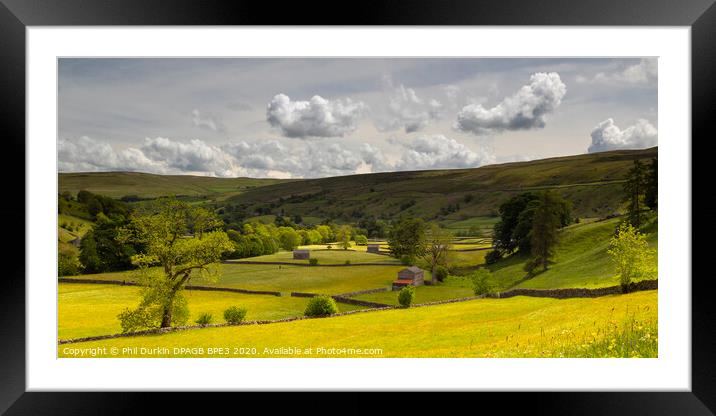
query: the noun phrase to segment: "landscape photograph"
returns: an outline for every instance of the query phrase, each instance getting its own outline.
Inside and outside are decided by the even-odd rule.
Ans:
[[[227,58],[58,58],[57,63],[57,357],[69,358],[658,358],[658,57],[579,58],[321,57]]]

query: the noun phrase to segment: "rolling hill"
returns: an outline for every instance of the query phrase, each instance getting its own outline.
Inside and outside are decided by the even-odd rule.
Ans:
[[[59,173],[59,192],[67,191],[75,195],[80,189],[115,198],[132,195],[142,198],[150,198],[169,195],[200,196],[229,196],[238,194],[252,188],[279,183],[285,181],[276,179],[232,178],[220,178],[184,175],[161,175],[133,172],[82,172],[80,173]]]
[[[298,214],[352,221],[367,216],[390,219],[398,215],[411,215],[433,220],[456,221],[477,217],[495,217],[500,204],[512,195],[526,190],[556,189],[566,198],[572,201],[574,214],[579,217],[603,217],[619,210],[623,180],[633,161],[638,159],[646,161],[657,157],[658,152],[655,148],[640,150],[624,150],[545,159],[533,161],[492,165],[470,169],[395,172],[357,175],[291,181],[253,188],[227,199],[226,204],[253,214],[267,214],[284,212],[288,215]]]
[[[215,201],[228,212],[241,212],[248,217],[284,214],[352,222],[371,216],[388,220],[400,215],[420,216],[428,220],[438,220],[450,228],[461,228],[459,223],[479,219],[490,227],[495,222],[499,205],[513,194],[529,190],[555,189],[572,202],[574,215],[581,217],[603,217],[620,210],[623,180],[633,161],[638,159],[646,161],[658,156],[658,148],[640,150],[622,150],[485,166],[480,168],[393,172],[295,180],[241,178],[219,178],[183,175],[159,175],[131,172],[59,173],[59,190],[74,193],[82,189],[116,198],[133,195],[144,199],[165,195],[180,195]]]

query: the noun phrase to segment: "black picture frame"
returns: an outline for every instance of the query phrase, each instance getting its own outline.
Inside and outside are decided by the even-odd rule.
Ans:
[[[241,0],[232,2],[172,0],[0,0],[0,123],[6,154],[13,155],[4,164],[6,179],[3,186],[8,199],[0,205],[7,235],[13,236],[5,252],[8,259],[25,258],[25,222],[33,220],[25,215],[25,184],[17,179],[17,171],[25,170],[25,134],[25,30],[27,26],[155,25],[449,25],[680,26],[691,26],[692,88],[692,157],[709,157],[704,145],[712,134],[712,119],[716,114],[716,9],[713,0],[670,1],[666,0],[588,0],[530,1],[508,0],[485,2],[465,0],[449,1],[417,0],[351,4],[321,0],[308,3],[288,2],[278,7],[273,3]],[[692,280],[692,389],[688,392],[514,393],[481,393],[460,399],[474,407],[477,402],[502,404],[501,413],[514,411],[549,414],[612,415],[713,415],[716,411],[716,314],[712,305],[710,276],[702,275]],[[23,262],[13,261],[6,265],[0,284],[0,413],[11,415],[37,414],[70,415],[93,414],[136,414],[147,408],[146,400],[162,402],[166,414],[177,408],[185,410],[203,401],[193,396],[179,400],[172,396],[141,393],[47,393],[25,392],[25,267]],[[312,394],[281,401],[271,400],[271,413],[315,404]],[[336,394],[335,401],[349,403],[350,412],[371,411],[373,404]],[[707,182],[692,166],[693,190]],[[709,248],[697,245],[694,240],[687,243],[703,258]],[[710,204],[705,198],[694,195],[691,207]],[[706,223],[691,236],[708,234],[714,228]],[[693,152],[697,145],[703,152]],[[454,406],[461,402],[450,399]]]

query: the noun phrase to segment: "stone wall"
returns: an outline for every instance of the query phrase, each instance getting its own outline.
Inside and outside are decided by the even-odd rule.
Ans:
[[[390,287],[385,287],[381,288],[371,289],[365,290],[352,292],[344,293],[336,295],[336,296],[347,297],[351,297],[364,294],[368,294],[384,292],[390,291]]]
[[[492,298],[508,298],[516,296],[547,297],[560,299],[573,298],[591,298],[624,293],[621,285],[592,289],[580,288],[548,289],[536,289],[518,288],[494,294],[488,296]],[[645,280],[638,282],[634,282],[629,285],[627,293],[632,292],[658,289],[658,280]]]

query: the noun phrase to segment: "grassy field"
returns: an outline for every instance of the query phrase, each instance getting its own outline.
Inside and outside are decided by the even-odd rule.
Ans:
[[[58,339],[66,339],[119,333],[122,329],[116,316],[126,308],[136,307],[139,301],[139,288],[126,286],[90,284],[60,283],[59,288]],[[268,295],[251,295],[226,292],[188,291],[183,292],[187,299],[191,317],[187,323],[192,325],[201,313],[212,313],[215,324],[224,322],[223,311],[231,305],[247,308],[246,320],[271,320],[303,315],[308,298],[280,297]],[[363,307],[338,303],[339,311],[348,311]]]
[[[473,290],[469,287],[449,286],[438,285],[436,286],[416,286],[415,297],[412,303],[417,304],[435,301],[468,297],[474,296]],[[351,298],[355,299],[369,301],[392,305],[399,305],[398,298],[398,291],[392,291],[388,292],[383,292],[358,295]]]
[[[189,284],[257,290],[267,290],[285,292],[295,291],[328,294],[337,294],[389,286],[396,278],[397,272],[405,266],[371,266],[337,267],[273,265],[221,264],[221,276],[218,281],[207,281],[200,279],[192,279]],[[129,271],[75,276],[71,276],[67,278],[78,278],[108,280],[136,281],[136,272]]]
[[[597,345],[611,345],[618,340],[606,328],[617,327],[628,318],[640,325],[655,329],[657,320],[657,291],[650,291],[591,299],[558,299],[517,297],[508,299],[485,299],[426,307],[362,313],[338,317],[255,326],[207,328],[149,336],[122,338],[57,346],[59,357],[68,357],[81,350],[101,356],[118,357],[148,357],[139,350],[122,350],[130,347],[167,349],[150,356],[179,357],[287,357],[285,348],[313,348],[312,353],[300,356],[321,357],[537,357],[568,353],[578,356],[593,356],[589,350],[580,347],[590,340]],[[657,351],[650,342],[644,347],[638,339],[615,350],[624,352],[624,356],[657,356]],[[208,354],[207,346],[226,346],[228,355]],[[249,348],[246,355],[235,355],[235,348]],[[110,355],[111,347],[117,347],[120,355]],[[658,333],[650,335],[656,343]],[[363,354],[353,349],[362,349],[368,354]],[[175,352],[174,347],[185,348]]]
[[[489,234],[494,226],[500,219],[500,218],[496,216],[494,217],[474,217],[462,220],[445,220],[441,222],[441,225],[454,233],[460,231],[465,232],[474,227],[479,228],[481,231]]]
[[[248,212],[253,212],[260,208],[322,218],[334,218],[337,222],[351,220],[353,212],[384,219],[391,219],[399,215],[418,216],[430,221],[438,221],[458,230],[467,230],[472,225],[490,227],[497,219],[499,205],[515,194],[528,190],[555,189],[564,197],[572,201],[574,214],[579,217],[602,217],[617,211],[621,203],[623,180],[634,159],[646,160],[657,157],[657,148],[641,150],[624,150],[545,159],[533,161],[484,166],[479,168],[430,171],[392,172],[301,180],[253,188],[228,199],[225,204],[235,205]],[[445,214],[445,208],[458,205],[459,209]]]
[[[360,251],[344,250],[335,248],[331,250],[325,250],[325,246],[318,246],[323,247],[320,251],[312,250],[310,254],[311,258],[317,259],[319,265],[324,264],[345,264],[348,260],[351,264],[370,263],[382,263],[396,265],[401,264],[398,260],[391,257],[371,253],[361,250]],[[297,260],[293,259],[293,252],[281,251],[274,254],[242,259],[239,259],[243,261],[283,262],[289,262],[299,264],[307,264],[309,260]]]
[[[170,195],[202,196],[229,195],[235,195],[255,187],[279,183],[285,180],[273,179],[233,178],[219,178],[183,175],[160,175],[132,172],[98,172],[94,173],[59,173],[59,192],[69,191],[73,195],[82,190],[115,198],[131,195],[147,198]]]
[[[505,259],[489,267],[492,271],[502,290],[515,285],[519,287],[540,289],[559,288],[591,288],[613,286],[619,283],[611,258],[607,252],[609,242],[620,219],[615,218],[604,221],[575,224],[568,227],[561,233],[554,259],[555,263],[546,271],[538,274],[527,280],[524,268],[527,258],[519,255]],[[647,235],[651,245],[656,249],[657,243],[657,233],[655,229]]]

